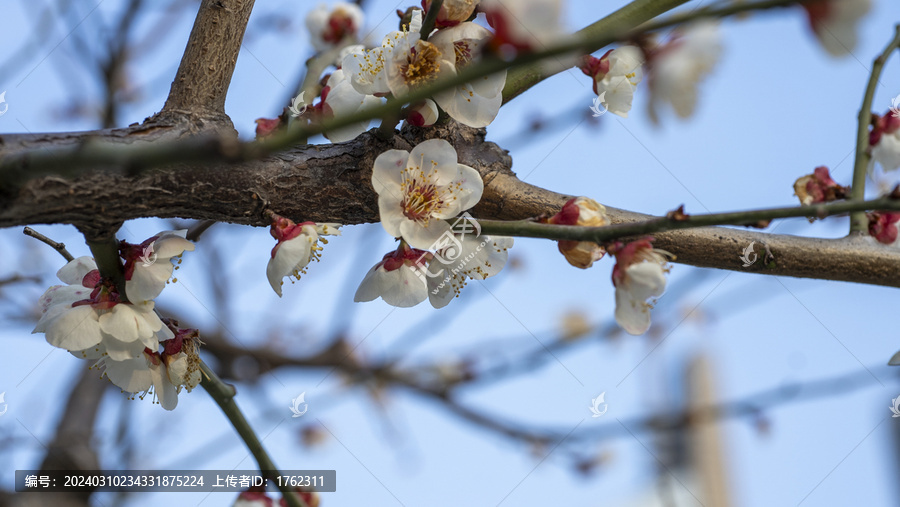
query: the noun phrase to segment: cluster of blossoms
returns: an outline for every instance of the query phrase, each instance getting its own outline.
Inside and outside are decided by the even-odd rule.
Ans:
[[[274,499],[268,495],[264,487],[251,487],[245,491],[241,492],[231,507],[275,507],[276,505],[280,507],[287,507],[288,503],[282,496],[276,504]],[[320,498],[316,492],[302,491],[298,489],[296,493],[304,502],[308,507],[318,507],[320,504]]]
[[[541,50],[560,38],[559,22],[561,1],[533,0],[518,2],[502,2],[494,0],[446,0],[440,6],[432,32],[421,34],[424,13],[433,6],[431,0],[422,0],[422,9],[411,7],[402,17],[400,30],[390,32],[373,49],[357,43],[364,16],[358,6],[340,1],[330,8],[321,4],[307,16],[306,22],[313,46],[318,52],[333,51],[339,53],[334,65],[337,69],[325,78],[317,103],[308,107],[302,96],[291,107],[297,112],[303,107],[303,118],[316,124],[350,115],[381,104],[385,97],[401,97],[455,76],[480,60],[487,50],[509,57],[510,52]],[[505,70],[435,93],[432,97],[407,105],[404,117],[409,124],[424,127],[436,123],[441,110],[458,122],[477,129],[493,122],[501,106],[506,74]],[[325,133],[331,142],[343,142],[354,138],[368,128],[369,122],[364,121]],[[286,127],[290,116],[286,113],[276,119],[257,119],[257,137],[263,137]],[[472,21],[479,11],[485,14],[487,23],[494,31]]]
[[[152,392],[155,399],[168,411],[177,405],[177,395],[183,387],[189,391],[200,382],[197,331],[190,329],[179,329],[177,323],[164,321],[155,313],[153,300],[162,292],[183,252],[194,250],[194,245],[185,238],[186,230],[162,232],[137,245],[121,241],[119,247],[125,270],[125,294],[121,294],[113,282],[102,277],[93,259],[86,256],[72,260],[57,272],[57,276],[65,285],[51,286],[40,298],[41,318],[32,332],[42,332],[51,345],[67,350],[77,357],[89,360],[112,382],[126,392],[140,394],[141,398]]]
[[[639,47],[627,45],[608,51],[600,59],[588,55],[580,65],[582,72],[593,78],[593,89],[604,107],[611,112],[626,119],[631,109],[635,90],[644,77],[643,66],[647,66],[651,93],[650,118],[657,122],[656,102],[669,103],[680,118],[691,117],[696,106],[698,84],[713,69],[722,51],[717,23],[700,21],[686,26],[665,43],[657,45],[646,42]]]
[[[378,203],[382,226],[392,236],[401,240],[396,250],[387,254],[366,275],[354,297],[357,302],[371,301],[379,297],[392,306],[409,307],[428,299],[434,307],[441,308],[458,295],[469,279],[483,280],[498,273],[506,265],[513,238],[481,235],[477,222],[461,218],[452,225],[446,221],[475,205],[482,198],[483,182],[479,173],[471,167],[458,163],[456,150],[447,141],[435,139],[422,142],[410,152],[403,150],[388,150],[377,157],[373,166],[372,184],[379,196]]]
[[[480,59],[484,48],[494,35],[487,28],[467,20],[472,16],[477,2],[459,2],[446,2],[442,5],[436,30],[424,38],[420,33],[422,26],[422,10],[413,10],[410,21],[402,30],[389,33],[382,40],[380,46],[370,49],[354,49],[342,59],[341,66],[353,89],[361,95],[380,97],[392,96],[401,97],[422,88],[452,77]],[[437,105],[456,121],[472,127],[484,127],[491,123],[499,110],[506,73],[504,71],[439,92],[412,108],[417,113],[412,122],[425,127],[437,120]]]
[[[634,335],[644,334],[650,327],[650,311],[654,300],[662,295],[666,286],[667,260],[672,254],[652,247],[652,237],[624,244],[616,243],[609,247],[609,251],[616,259],[612,280],[615,287],[615,320],[627,332]],[[548,224],[599,227],[610,223],[604,206],[587,197],[578,197],[569,200],[558,213],[543,222]],[[558,242],[560,251],[571,265],[586,270],[604,256],[607,250],[594,242],[563,240]]]

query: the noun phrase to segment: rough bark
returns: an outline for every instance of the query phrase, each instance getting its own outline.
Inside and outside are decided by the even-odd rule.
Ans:
[[[40,223],[69,223],[98,230],[117,227],[124,220],[146,217],[175,217],[213,220],[258,226],[269,225],[264,213],[267,208],[294,219],[355,224],[378,221],[377,198],[371,186],[371,168],[376,155],[388,149],[408,149],[426,138],[445,138],[457,147],[460,162],[478,169],[486,183],[483,200],[472,212],[477,217],[488,219],[520,219],[555,211],[570,197],[524,183],[512,173],[513,161],[506,151],[483,138],[485,132],[452,124],[438,128],[405,130],[385,142],[369,132],[348,143],[298,147],[266,159],[228,164],[183,164],[135,174],[123,169],[94,170],[70,179],[54,176],[31,179],[12,192],[0,196],[0,226],[9,227]],[[900,252],[859,237],[831,240],[768,234],[750,230],[710,227],[656,234],[656,246],[676,254],[678,262],[698,266],[757,273],[847,281],[900,287]],[[117,143],[149,143],[187,137],[197,127],[183,124],[164,126],[152,124],[92,134]],[[84,134],[50,134],[42,136],[26,135],[0,136],[0,155],[13,154],[21,150],[83,142]],[[775,257],[775,268],[766,268],[761,261],[745,269],[739,255],[751,241],[767,244]],[[609,207],[613,223],[647,220],[650,216]]]
[[[255,0],[203,0],[196,19],[178,70],[163,110],[157,115],[161,119],[196,117],[218,118],[230,124],[224,109],[226,97],[250,14]]]

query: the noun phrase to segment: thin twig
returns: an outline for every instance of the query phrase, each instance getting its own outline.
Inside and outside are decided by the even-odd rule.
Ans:
[[[588,227],[544,224],[530,220],[510,221],[488,220],[477,220],[482,233],[501,236],[514,236],[564,240],[589,241],[601,243],[626,237],[637,236],[667,231],[721,225],[754,225],[762,221],[784,218],[799,217],[811,217],[820,218],[857,211],[876,210],[900,210],[900,200],[886,197],[862,202],[845,201],[807,206],[787,207],[724,213],[689,215],[682,219],[662,217],[639,222],[611,225],[599,227]]]
[[[856,147],[851,193],[851,199],[860,200],[864,199],[867,168],[871,157],[869,150],[869,126],[871,122],[871,111],[874,94],[885,63],[892,52],[900,46],[900,23],[895,28],[895,33],[893,38],[880,55],[874,60],[870,76],[858,116],[857,142]],[[868,220],[863,212],[851,213],[850,232],[864,233],[868,228]]]
[[[421,40],[426,41],[434,28],[438,14],[443,4],[443,0],[433,0],[423,20],[420,32]]]
[[[219,406],[256,460],[260,470],[263,475],[274,481],[281,474],[268,454],[254,431],[233,399],[236,392],[234,387],[222,381],[202,360],[200,364],[202,374],[201,385],[210,395]],[[306,502],[287,486],[275,481],[278,488],[290,507],[309,507]]]
[[[191,227],[188,231],[186,235],[186,239],[190,241],[195,242],[199,239],[200,235],[204,233],[209,228],[217,223],[215,220],[203,220]]]
[[[52,247],[53,248],[68,261],[74,260],[74,257],[68,252],[64,243],[54,241],[44,235],[37,232],[29,227],[24,227],[23,233],[28,236],[32,237]]]

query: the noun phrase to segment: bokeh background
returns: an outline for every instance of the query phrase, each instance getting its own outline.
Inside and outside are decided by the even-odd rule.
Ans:
[[[568,266],[551,241],[517,239],[505,271],[486,282],[471,282],[461,297],[440,311],[426,305],[398,310],[382,302],[352,303],[361,277],[394,243],[377,224],[345,227],[303,279],[278,298],[265,281],[265,266],[273,243],[266,229],[217,224],[203,235],[157,303],[205,336],[302,359],[343,339],[358,362],[436,375],[474,374],[446,400],[369,376],[353,376],[335,368],[285,367],[263,372],[252,355],[232,367],[240,405],[280,468],[337,470],[338,492],[322,494],[322,506],[579,505],[887,506],[900,504],[897,474],[899,423],[888,408],[900,392],[896,370],[885,365],[897,348],[897,291],[889,288],[699,269],[675,264],[646,336],[627,336],[614,326],[610,259],[584,272]],[[647,118],[647,83],[638,86],[632,116],[590,118],[591,82],[576,69],[554,76],[504,107],[487,136],[511,152],[518,176],[529,183],[636,211],[661,215],[683,203],[689,213],[793,205],[793,180],[826,164],[837,181],[849,185],[858,109],[873,60],[893,34],[900,6],[891,0],[876,0],[852,55],[834,60],[818,46],[799,7],[723,22],[723,58],[703,87],[697,113],[685,122],[666,110],[658,127]],[[0,4],[0,86],[10,107],[0,120],[3,133],[84,130],[139,122],[161,109],[199,5],[194,1],[142,2],[126,39],[126,63],[105,79],[117,40],[116,30],[129,1],[6,0]],[[0,286],[0,384],[8,409],[0,418],[0,488],[12,489],[14,470],[38,467],[85,364],[30,333],[37,318],[36,301],[62,264],[59,255],[16,229],[0,230],[0,279],[23,278]],[[252,469],[256,465],[215,404],[202,389],[181,396],[174,413],[110,389],[104,395],[92,440],[104,469]],[[243,139],[253,139],[255,118],[276,116],[295,90],[311,51],[303,21],[313,2],[257,1],[225,107]],[[235,494],[104,494],[93,496],[93,505],[231,505]],[[845,217],[809,224],[804,218],[775,222],[770,232],[840,238],[849,228]],[[626,4],[622,1],[596,2],[565,1],[566,27],[576,30]],[[396,11],[408,4],[369,0],[365,28],[374,42],[397,25]],[[883,114],[900,91],[900,58],[892,57],[875,94],[875,111]],[[126,223],[119,237],[137,243],[161,230],[190,225],[187,221],[139,220]],[[74,227],[35,225],[36,230],[66,244],[75,256],[90,254]],[[710,418],[677,422],[688,406],[719,406]],[[292,419],[289,403],[303,391],[310,408],[304,416]],[[591,418],[590,401],[604,392],[608,411]],[[538,444],[541,435],[565,436]]]

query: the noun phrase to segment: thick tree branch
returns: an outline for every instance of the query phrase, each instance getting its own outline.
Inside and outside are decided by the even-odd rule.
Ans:
[[[157,115],[157,119],[178,119],[184,116],[218,118],[230,125],[230,121],[225,115],[224,104],[254,0],[203,0],[201,4],[181,62],[163,110]]]
[[[166,169],[130,175],[119,172],[94,171],[70,180],[50,176],[29,181],[7,198],[0,195],[0,227],[42,223],[106,224],[111,227],[124,220],[145,217],[176,217],[222,221],[259,226],[270,224],[263,211],[270,209],[293,219],[356,224],[378,221],[377,199],[370,182],[374,157],[388,149],[409,149],[426,138],[446,138],[456,147],[461,162],[480,170],[486,183],[484,197],[472,214],[483,219],[517,220],[557,211],[570,197],[521,182],[511,170],[513,162],[504,149],[483,140],[484,131],[452,125],[424,130],[411,128],[385,142],[369,132],[348,143],[297,148],[266,159],[216,167],[205,164],[180,164]],[[838,280],[900,287],[900,252],[860,237],[843,239],[815,239],[715,227],[658,233],[655,245],[677,255],[677,262],[698,266],[777,275]],[[752,242],[768,245],[775,257],[775,268],[766,268],[761,263],[745,268],[740,258],[744,249]],[[654,217],[608,207],[613,223],[644,221]],[[23,143],[19,136],[0,136],[5,146]],[[162,129],[158,135],[173,136],[177,128]],[[122,135],[123,141],[152,134]],[[590,196],[602,201],[603,195]]]

